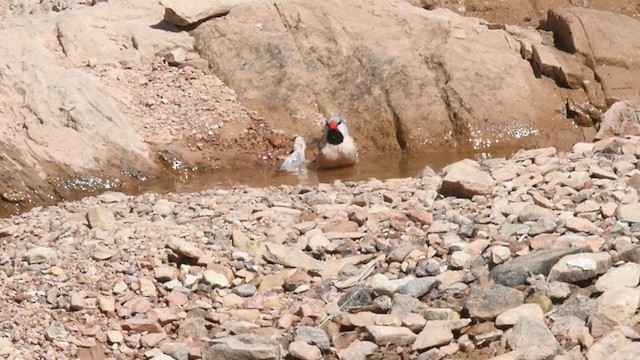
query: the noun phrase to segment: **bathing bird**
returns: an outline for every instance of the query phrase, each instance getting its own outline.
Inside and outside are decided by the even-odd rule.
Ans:
[[[357,163],[358,159],[358,152],[356,144],[354,140],[349,134],[346,121],[342,115],[334,114],[327,117],[324,127],[322,137],[319,143],[319,152],[315,159],[316,167],[319,169],[335,168],[351,166]]]

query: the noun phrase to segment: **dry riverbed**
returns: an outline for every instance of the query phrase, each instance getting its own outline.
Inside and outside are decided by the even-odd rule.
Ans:
[[[635,314],[640,303],[640,249],[637,237],[640,232],[639,169],[640,138],[609,138],[593,144],[579,143],[567,154],[548,148],[517,152],[511,159],[463,160],[437,174],[427,169],[414,178],[263,188],[215,189],[198,193],[130,196],[113,192],[39,209],[0,221],[0,307],[0,357],[11,359],[279,359],[423,359],[461,358],[540,359],[633,359],[640,351],[640,317]]]

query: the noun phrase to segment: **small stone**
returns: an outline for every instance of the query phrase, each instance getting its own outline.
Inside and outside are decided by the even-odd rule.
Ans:
[[[174,204],[165,199],[159,199],[152,207],[152,209],[153,213],[164,217],[168,216],[173,214],[173,208]]]
[[[243,284],[233,288],[232,292],[242,297],[248,297],[252,296],[256,293],[257,289],[255,285],[251,284]]]
[[[90,208],[87,212],[87,218],[90,227],[107,231],[116,229],[117,225],[115,217],[113,213],[107,209],[101,206],[95,206]]]
[[[450,343],[454,338],[452,330],[450,326],[450,321],[446,320],[438,320],[434,321],[428,321],[421,332],[418,335],[413,344],[412,349],[415,351],[420,351]]]
[[[192,258],[196,259],[203,255],[200,249],[194,244],[186,241],[177,237],[173,237],[168,241],[167,246],[177,254],[181,255],[188,258]]]
[[[634,316],[636,310],[640,304],[640,290],[633,288],[613,288],[606,291],[599,297],[597,308],[595,312],[590,319],[591,334],[597,338],[606,335],[618,325],[629,326]]]
[[[614,330],[601,338],[590,347],[585,357],[590,360],[596,360],[619,359],[611,356],[618,350],[631,343],[631,340],[626,337],[621,331]],[[634,357],[629,359],[636,358]]]
[[[140,287],[140,291],[143,296],[153,297],[157,296],[157,291],[155,285],[151,280],[143,278],[142,277],[139,281]]]
[[[103,261],[109,259],[117,254],[117,251],[111,249],[103,246],[97,245],[93,250],[91,254],[92,259],[96,260],[97,261]]]
[[[634,223],[640,222],[640,202],[633,202],[631,203],[619,204],[616,209],[615,214],[618,220],[627,222]]]
[[[179,342],[168,341],[160,344],[160,350],[165,354],[170,355],[172,359],[181,360],[189,360],[189,349],[185,343]]]
[[[169,294],[167,294],[165,298],[170,305],[181,306],[185,305],[188,301],[188,297],[183,293],[180,291],[176,290],[172,290]]]
[[[310,326],[297,326],[294,332],[296,341],[302,341],[311,344],[315,345],[321,350],[326,352],[331,350],[330,342],[329,338],[325,331],[319,328],[314,327]]]
[[[251,334],[243,334],[219,339],[210,340],[206,346],[202,349],[202,360],[229,359],[238,359],[273,360],[280,359],[281,350],[279,344],[270,338]]]
[[[414,332],[418,332],[422,330],[426,324],[427,320],[421,315],[413,313],[408,313],[403,315],[401,321],[402,319],[402,326],[406,327]]]
[[[488,195],[492,193],[497,184],[490,174],[480,169],[480,165],[474,161],[467,159],[452,164],[443,169],[446,173],[442,180],[439,192],[445,196],[449,195],[453,196],[470,198],[476,195]]]
[[[162,333],[163,331],[162,327],[157,321],[150,319],[142,319],[132,318],[124,321],[121,325],[123,330],[128,330],[139,333],[143,332],[154,333]]]
[[[294,341],[289,344],[288,350],[290,355],[297,359],[306,360],[319,360],[323,359],[322,353],[318,347],[310,345],[303,341]]]
[[[76,292],[71,294],[70,301],[70,311],[78,311],[82,310],[86,307],[86,303],[84,299],[81,294],[80,294]]]
[[[163,267],[158,267],[154,268],[154,277],[158,282],[162,282],[163,283],[172,280],[177,279],[179,275],[179,271],[177,268],[168,266],[161,266]]]
[[[514,289],[497,284],[492,285],[472,287],[470,293],[465,302],[465,307],[468,311],[471,318],[482,320],[492,320],[500,314],[512,308],[514,308],[522,304],[524,300],[524,294]]]
[[[518,219],[520,222],[537,221],[543,219],[547,219],[551,218],[552,219],[556,218],[555,214],[552,210],[533,204],[531,204],[524,207],[518,214]]]
[[[496,264],[500,264],[510,259],[511,257],[511,250],[506,246],[495,246],[491,247],[491,258],[493,263]]]
[[[222,273],[215,270],[205,270],[203,273],[203,280],[207,285],[211,285],[213,287],[227,288],[230,284],[230,282],[226,275]]]
[[[110,297],[104,297],[100,296],[99,298],[98,296],[98,306],[99,308],[102,312],[110,314],[115,312],[115,299],[114,299]]]
[[[372,287],[374,292],[379,295],[387,295],[391,296],[393,294],[399,289],[409,283],[414,278],[410,277],[399,279],[390,280],[383,274],[378,273],[369,278],[368,283]]]
[[[37,264],[42,263],[55,256],[57,251],[48,247],[43,247],[39,246],[31,249],[24,254],[24,259],[30,264]]]
[[[471,255],[465,252],[461,251],[455,251],[451,256],[450,262],[450,266],[454,269],[460,269],[464,268],[464,267],[470,259]]]
[[[371,335],[378,346],[396,345],[401,346],[412,344],[415,340],[417,336],[410,329],[403,327],[382,326],[375,325],[366,327],[367,332]]]
[[[542,310],[539,305],[531,303],[526,303],[514,308],[508,310],[497,316],[496,320],[495,322],[496,326],[513,326],[518,320],[522,316],[526,316],[532,319],[540,321],[544,321],[544,314]]]
[[[190,317],[182,321],[178,329],[178,335],[183,338],[189,338],[195,340],[197,340],[203,337],[207,337],[208,333],[206,326],[206,322],[203,318],[195,317]]]
[[[545,314],[549,312],[553,309],[553,303],[550,298],[540,293],[534,292],[527,297],[526,302],[527,303],[535,304],[540,307]]]
[[[344,349],[338,351],[338,358],[341,360],[366,360],[367,356],[375,353],[378,349],[378,345],[372,342],[366,341],[355,340],[350,344],[348,348]]]
[[[156,346],[163,340],[168,336],[164,333],[151,333],[147,334],[143,334],[140,340],[141,345],[145,347],[152,348]]]
[[[595,286],[596,290],[603,292],[607,290],[619,287],[636,287],[640,282],[640,264],[629,262],[619,267],[610,269],[596,281]]]
[[[595,232],[598,227],[590,221],[586,219],[575,217],[571,217],[565,221],[565,227],[569,230],[580,232],[584,232],[588,233]]]
[[[559,350],[559,344],[552,332],[548,329],[544,323],[538,320],[532,319],[526,316],[520,316],[513,328],[513,330],[507,337],[507,342],[513,350],[536,348],[544,354],[543,359],[558,352]]]
[[[61,326],[53,325],[48,327],[45,330],[45,338],[50,341],[62,339],[66,339],[69,334],[69,332],[65,330],[65,328]],[[0,343],[0,350],[6,346],[10,346],[11,345],[10,341],[9,343],[5,345],[1,344],[2,342],[1,340]]]
[[[106,332],[107,339],[110,344],[114,344],[123,342],[124,340],[123,334],[120,331],[114,330],[110,331]]]
[[[125,282],[121,281],[117,281],[112,290],[115,295],[120,294],[128,290],[128,286]]]
[[[437,283],[436,277],[430,276],[432,277],[427,276],[427,277],[416,278],[409,281],[397,289],[397,293],[402,294],[408,295],[416,298],[420,298],[430,292]]]

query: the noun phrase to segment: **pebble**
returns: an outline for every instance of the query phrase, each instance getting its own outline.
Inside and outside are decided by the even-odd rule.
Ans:
[[[374,326],[367,326],[366,329],[378,346],[398,345],[396,346],[410,345],[415,341],[417,336],[410,329],[403,327],[372,325]]]
[[[56,255],[56,251],[48,247],[38,246],[31,249],[25,253],[24,258],[29,264],[37,264],[42,263],[48,260]]]
[[[595,284],[595,289],[604,293],[607,290],[620,287],[636,287],[640,282],[640,264],[630,262],[618,267],[612,268],[600,277]]]
[[[302,360],[318,360],[323,359],[322,353],[318,347],[310,345],[303,341],[294,341],[289,344],[289,354],[294,358]]]
[[[516,307],[520,305],[524,302],[524,294],[514,289],[497,284],[472,288],[465,302],[465,306],[471,318],[482,320],[493,320],[499,315],[508,310]]]

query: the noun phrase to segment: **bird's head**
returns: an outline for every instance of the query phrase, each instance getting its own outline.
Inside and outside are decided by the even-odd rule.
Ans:
[[[327,119],[325,125],[325,129],[324,133],[329,144],[337,145],[343,142],[345,136],[349,136],[347,125],[345,119],[340,115],[330,115]]]

